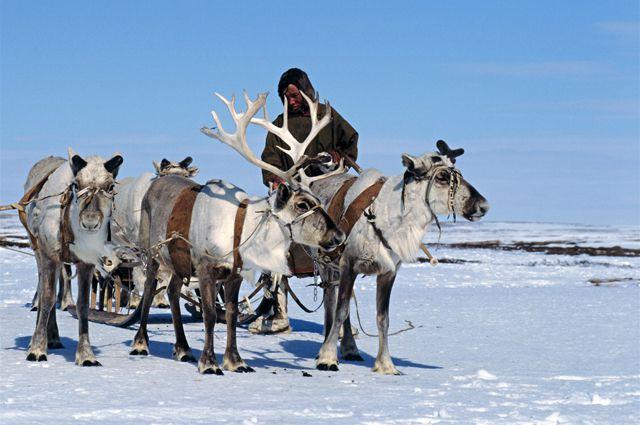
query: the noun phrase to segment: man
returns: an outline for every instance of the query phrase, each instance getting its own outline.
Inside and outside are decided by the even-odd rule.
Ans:
[[[278,94],[282,101],[286,101],[288,105],[288,128],[292,135],[300,142],[304,141],[311,128],[311,122],[308,105],[300,93],[301,91],[311,99],[316,101],[317,95],[306,73],[298,68],[291,68],[282,74],[278,86]],[[341,158],[346,157],[355,162],[358,154],[357,146],[358,134],[349,123],[332,108],[331,114],[332,118],[331,123],[320,132],[315,141],[310,144],[305,153],[311,157],[323,152],[331,153],[334,162],[338,163]],[[293,164],[292,159],[276,146],[287,147],[278,136],[268,133],[266,140],[266,145],[261,159],[281,169],[289,169]],[[277,178],[267,171],[263,171],[263,183],[268,186],[281,183]],[[274,124],[280,127],[283,125],[283,113],[275,119]],[[325,105],[320,104],[318,111],[319,118],[324,116]]]
[[[305,72],[297,68],[291,68],[283,73],[278,84],[278,94],[283,103],[286,101],[288,106],[288,128],[292,135],[300,142],[304,141],[311,129],[311,122],[309,106],[302,96],[301,92],[314,101],[317,99],[317,94]],[[309,157],[313,157],[320,153],[329,153],[336,164],[344,157],[354,162],[357,160],[358,148],[357,150],[358,134],[354,129],[333,107],[331,113],[332,121],[318,135],[305,152]],[[274,297],[274,311],[272,316],[258,318],[248,329],[255,333],[276,333],[290,330],[289,320],[287,314],[287,303],[286,292],[280,287]],[[266,145],[262,155],[262,160],[284,170],[289,169],[293,164],[292,159],[276,146],[287,147],[278,136],[269,133],[266,138]],[[296,270],[309,269],[310,259],[299,245],[293,244],[290,253],[291,258]],[[267,171],[263,171],[263,182],[272,190],[282,183],[280,179]],[[323,117],[326,109],[325,104],[320,104],[318,110],[318,118]],[[272,122],[279,127],[283,126],[283,113]],[[318,169],[308,171],[307,175],[317,175],[322,172]],[[345,166],[349,166],[349,161],[345,161]]]

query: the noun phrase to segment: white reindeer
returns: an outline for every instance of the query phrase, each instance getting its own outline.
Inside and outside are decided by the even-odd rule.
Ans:
[[[238,269],[258,269],[290,274],[287,256],[291,241],[314,247],[332,249],[342,243],[344,236],[324,211],[318,198],[312,194],[304,183],[299,183],[294,177],[307,160],[302,153],[321,129],[330,122],[330,107],[321,120],[317,119],[317,104],[308,100],[312,116],[312,128],[308,138],[302,143],[291,144],[286,152],[295,160],[291,170],[283,171],[257,158],[247,144],[246,129],[251,122],[269,129],[272,125],[267,118],[259,119],[253,117],[265,104],[267,94],[261,94],[253,101],[245,94],[247,109],[244,113],[235,111],[234,98],[230,101],[218,95],[228,108],[236,126],[235,134],[224,131],[216,113],[212,112],[218,130],[203,128],[205,134],[228,145],[251,163],[287,181],[266,198],[251,198],[238,187],[220,180],[213,180],[201,187],[184,178],[169,176],[153,182],[143,201],[140,240],[146,249],[151,250],[157,247],[157,254],[148,265],[141,323],[134,340],[131,354],[146,355],[148,351],[147,319],[150,305],[150,296],[155,288],[154,276],[161,264],[171,270],[173,276],[168,289],[176,337],[174,348],[174,359],[185,361],[194,360],[182,328],[178,295],[183,279],[189,279],[193,268],[199,279],[205,328],[205,344],[197,366],[201,374],[222,374],[213,350],[213,330],[216,320],[215,300],[219,281],[224,283],[227,332],[227,343],[222,367],[227,370],[241,372],[253,372],[242,359],[236,346],[236,333],[238,292],[242,280]],[[175,218],[191,220],[188,229],[188,244],[180,239],[163,245]],[[193,195],[192,210],[186,211],[179,201]],[[236,219],[243,208],[246,212],[245,219]]]
[[[377,275],[377,326],[379,334],[379,348],[373,370],[383,374],[399,374],[392,361],[388,347],[389,307],[391,290],[397,273],[402,263],[415,261],[420,244],[430,224],[437,219],[437,215],[458,214],[471,221],[476,221],[483,217],[490,208],[485,198],[462,177],[458,169],[454,167],[455,158],[463,153],[462,149],[452,150],[442,141],[437,141],[439,152],[429,153],[420,156],[402,155],[402,162],[406,169],[404,174],[387,178],[375,169],[365,170],[358,178],[345,174],[316,181],[311,187],[327,207],[346,182],[352,183],[344,198],[344,206],[338,219],[334,218],[344,231],[347,218],[343,212],[367,189],[379,183],[379,192],[373,201],[364,205],[342,247],[343,251],[334,260],[321,254],[320,273],[324,282],[339,282],[337,307],[334,287],[325,289],[324,296],[325,312],[325,340],[317,358],[317,369],[338,371],[337,344],[341,327],[344,333],[340,348],[343,360],[362,360],[353,337],[349,319],[349,304],[357,274]]]
[[[76,364],[84,366],[99,366],[89,341],[88,320],[89,290],[95,269],[104,276],[116,268],[120,262],[114,245],[107,240],[115,178],[123,159],[118,153],[107,161],[97,156],[83,158],[69,149],[69,161],[56,157],[45,158],[33,166],[25,185],[26,193],[36,186],[43,185],[26,207],[23,223],[29,235],[36,258],[39,278],[38,289],[38,316],[35,330],[28,349],[27,361],[47,361],[47,348],[61,348],[55,316],[55,282],[63,263],[70,262],[76,265],[78,278],[78,291],[77,306],[79,329],[79,337],[75,360]]]
[[[114,206],[113,219],[111,225],[113,239],[116,244],[130,246],[136,249],[139,245],[138,241],[142,202],[143,198],[153,181],[163,176],[174,175],[191,178],[197,174],[199,168],[191,166],[192,158],[188,157],[177,163],[163,158],[160,163],[153,161],[156,174],[148,172],[134,178],[127,178],[119,181],[116,187],[116,193],[114,199]],[[136,308],[140,299],[140,295],[143,291],[146,276],[141,267],[134,267],[132,271],[132,277],[134,284],[134,288],[130,293],[129,304],[130,308]],[[165,299],[165,291],[160,291],[154,297],[152,306],[162,308],[170,307]],[[161,269],[158,273],[159,283],[168,283],[171,277],[169,271]]]

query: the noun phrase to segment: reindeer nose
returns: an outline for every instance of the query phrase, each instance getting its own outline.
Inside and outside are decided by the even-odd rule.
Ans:
[[[490,208],[490,204],[486,201],[482,201],[476,208],[476,212],[472,215],[477,219],[484,217],[489,210]]]
[[[345,241],[346,237],[346,235],[340,229],[336,229],[335,233],[333,235],[330,240],[326,243],[321,244],[321,246],[324,250],[329,251],[330,251],[341,245]]]

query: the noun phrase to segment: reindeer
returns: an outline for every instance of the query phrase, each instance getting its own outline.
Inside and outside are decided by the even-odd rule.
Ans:
[[[117,245],[128,245],[134,247],[136,246],[131,242],[137,240],[142,198],[151,183],[152,179],[165,175],[177,174],[186,177],[194,177],[199,170],[195,167],[191,167],[192,158],[188,157],[178,163],[164,159],[160,163],[152,161],[157,174],[146,173],[136,179],[128,178],[118,181],[114,201],[111,225],[111,232]],[[71,285],[71,265],[65,264],[61,269],[58,278],[58,285],[57,302],[60,306],[60,310],[65,311],[74,306]],[[129,304],[131,308],[136,308],[140,298],[138,294],[143,292],[146,277],[140,267],[134,267],[132,274],[135,285],[135,291],[130,291]],[[165,308],[169,307],[165,300],[165,291],[160,291],[154,298],[153,307]],[[38,292],[36,291],[32,303],[31,311],[37,311],[38,299]],[[58,161],[50,161],[49,165],[66,161],[59,157]],[[158,274],[168,281],[166,273],[161,272]],[[123,225],[119,227],[116,222]]]
[[[205,328],[204,348],[198,363],[198,371],[203,374],[222,374],[213,350],[213,331],[216,320],[215,302],[219,280],[224,285],[227,333],[227,341],[222,367],[226,370],[238,372],[254,372],[240,356],[236,343],[237,308],[239,287],[242,281],[240,270],[261,269],[279,273],[290,274],[287,258],[289,246],[292,241],[316,248],[333,249],[343,242],[344,236],[324,211],[319,200],[307,187],[312,180],[301,172],[302,183],[293,178],[308,159],[302,154],[319,131],[330,122],[330,107],[319,122],[316,115],[318,104],[308,100],[313,118],[310,136],[302,143],[289,144],[287,152],[294,161],[294,166],[285,172],[257,158],[247,144],[246,129],[251,122],[269,130],[272,126],[267,117],[265,105],[267,94],[261,94],[253,101],[244,93],[247,110],[243,113],[235,111],[235,97],[230,101],[216,94],[225,103],[236,125],[235,134],[224,131],[216,113],[211,111],[218,130],[203,128],[203,133],[231,147],[250,163],[279,177],[286,182],[266,198],[251,198],[240,188],[221,180],[212,180],[200,187],[182,177],[170,176],[153,181],[143,200],[139,240],[150,253],[156,248],[156,256],[152,255],[148,265],[140,327],[134,338],[132,355],[148,355],[147,319],[150,305],[150,296],[155,289],[155,276],[161,264],[173,273],[168,289],[176,338],[173,354],[175,360],[194,361],[182,326],[178,296],[183,280],[188,279],[194,268],[199,280]],[[253,118],[260,108],[265,108],[265,119]],[[171,242],[164,244],[167,238],[173,235]],[[182,230],[177,238],[176,228]]]
[[[193,159],[189,156],[177,163],[163,158],[159,164],[155,159],[153,163],[156,173],[147,172],[136,178],[127,178],[118,182],[114,199],[114,209],[111,227],[114,240],[118,245],[127,245],[136,249],[139,245],[138,241],[142,200],[153,181],[163,176],[176,175],[188,178],[194,177],[198,172],[198,168],[191,166]],[[130,308],[136,308],[140,300],[139,294],[143,293],[146,277],[141,267],[134,267],[132,273],[135,289],[130,292],[129,304]],[[160,291],[154,297],[152,306],[162,308],[170,307],[165,298],[165,291]],[[170,282],[170,273],[166,270],[161,269],[158,273],[158,282]]]
[[[120,265],[120,260],[113,244],[108,241],[108,232],[115,179],[123,158],[117,154],[107,161],[97,156],[83,158],[70,148],[68,161],[58,157],[45,158],[32,167],[25,185],[25,207],[20,216],[29,236],[36,258],[39,278],[38,287],[38,314],[35,330],[28,349],[27,361],[47,361],[47,348],[61,348],[55,314],[55,281],[64,263],[75,263],[78,276],[78,291],[77,306],[79,329],[79,337],[75,360],[76,365],[89,366],[99,366],[89,341],[88,319],[89,290],[95,269],[104,276]]]
[[[320,272],[323,282],[335,282],[337,273],[339,285],[337,301],[334,287],[325,287],[324,295],[325,315],[325,339],[316,361],[317,369],[338,371],[337,344],[341,327],[344,334],[340,346],[342,359],[362,361],[352,333],[349,318],[349,305],[356,276],[360,274],[377,275],[377,325],[379,336],[379,348],[373,371],[385,374],[399,374],[391,358],[388,347],[389,307],[391,290],[401,263],[414,261],[422,239],[433,220],[439,226],[437,214],[461,215],[469,221],[478,221],[488,212],[489,205],[485,198],[463,178],[454,164],[457,157],[464,153],[463,149],[451,150],[444,141],[437,141],[438,152],[424,154],[420,156],[402,155],[402,163],[406,169],[403,175],[384,177],[375,169],[364,170],[359,177],[345,174],[316,181],[311,187],[331,213],[337,205],[338,215],[332,217],[347,235],[346,241],[334,255],[320,254]]]

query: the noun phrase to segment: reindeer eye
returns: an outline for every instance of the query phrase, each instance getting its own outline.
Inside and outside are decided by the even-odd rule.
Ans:
[[[296,208],[304,212],[308,211],[310,209],[310,205],[306,202],[300,202],[296,204]]]
[[[445,171],[442,171],[436,175],[436,181],[441,184],[448,184],[450,179],[449,173]]]

